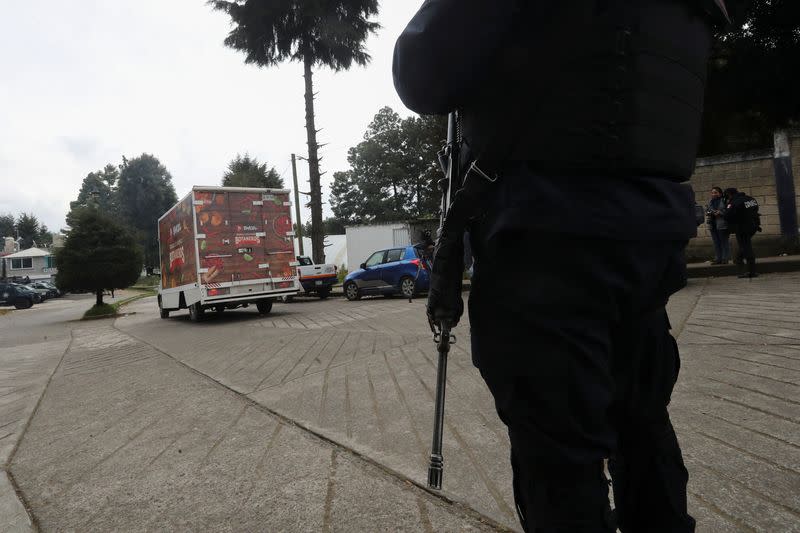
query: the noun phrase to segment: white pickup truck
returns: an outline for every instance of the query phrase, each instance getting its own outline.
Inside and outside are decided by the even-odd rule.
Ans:
[[[303,256],[296,257],[299,266],[297,268],[297,274],[304,293],[307,294],[315,294],[322,299],[326,298],[330,295],[333,285],[338,282],[338,268],[332,264],[314,264],[311,258]]]

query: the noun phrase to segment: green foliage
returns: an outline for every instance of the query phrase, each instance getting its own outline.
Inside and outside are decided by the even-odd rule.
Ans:
[[[325,2],[280,0],[276,1],[250,0],[212,0],[208,3],[215,9],[226,13],[230,16],[233,27],[224,42],[229,47],[246,54],[245,62],[262,66],[274,66],[286,60],[303,62],[310,61],[314,65],[326,66],[336,71],[349,69],[353,62],[364,66],[370,59],[364,45],[367,37],[378,30],[380,24],[367,20],[378,13],[378,0],[330,0]]]
[[[440,196],[436,184],[442,175],[436,154],[446,140],[446,123],[443,117],[420,116],[403,119],[389,107],[384,107],[377,113],[369,126],[362,142],[348,151],[350,170],[334,174],[330,198],[333,214],[345,224],[357,224],[371,222],[386,222],[435,216],[438,212]]]
[[[345,234],[345,225],[343,221],[335,217],[330,217],[323,220],[324,234],[327,235],[341,235]],[[303,226],[303,235],[305,236],[310,235],[311,230],[311,226],[310,222],[306,222]],[[295,225],[295,231],[296,229],[296,223]]]
[[[177,202],[177,198],[170,173],[158,159],[149,154],[144,154],[131,160],[124,158],[120,169],[117,191],[117,203],[121,217],[135,233],[137,239],[144,249],[144,259],[146,266],[156,266],[159,262],[158,253],[157,224],[158,218]]]
[[[147,275],[141,277],[137,280],[135,284],[135,288],[140,288],[157,287],[160,282],[160,276],[156,275]]]
[[[228,166],[228,168],[222,179],[222,186],[237,187],[248,187],[271,188],[281,189],[285,187],[283,180],[273,167],[268,170],[266,163],[259,163],[256,158],[251,158],[247,153],[243,157],[238,154]]]
[[[20,239],[20,249],[23,250],[32,247],[34,243],[38,246],[44,246],[52,243],[52,238],[46,225],[40,223],[35,215],[25,213],[21,213],[18,217],[15,224],[15,229]]]
[[[100,317],[111,316],[116,315],[117,311],[117,306],[105,303],[100,305],[95,305],[88,310],[84,313],[83,318],[86,319]]]
[[[62,291],[86,290],[98,293],[98,303],[102,303],[102,290],[107,289],[120,289],[134,284],[139,277],[142,264],[142,254],[136,240],[119,222],[95,209],[83,209],[76,214],[75,223],[65,240],[64,247],[56,252],[58,268],[56,283]]]
[[[69,227],[73,225],[77,210],[88,207],[95,208],[112,216],[118,214],[116,183],[119,178],[119,169],[115,165],[107,164],[103,169],[95,172],[90,172],[84,179],[76,201],[70,202],[70,211],[67,215],[66,222]]]
[[[0,215],[0,238],[7,237],[15,237],[15,232],[16,222],[14,217],[11,213]]]
[[[710,65],[705,109],[703,138],[700,149],[701,155],[768,147],[772,145],[772,134],[775,129],[794,126],[800,123],[800,70],[797,66],[800,55],[800,3],[796,0],[754,0],[747,2],[736,0],[729,4],[735,18],[736,24],[719,32]]]
[[[345,279],[349,272],[348,271],[344,264],[343,264],[339,267],[337,275],[339,284],[343,284]]]

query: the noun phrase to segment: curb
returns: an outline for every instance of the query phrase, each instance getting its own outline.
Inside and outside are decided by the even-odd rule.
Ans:
[[[724,265],[698,264],[693,264],[687,265],[688,278],[737,276],[740,272],[738,265],[731,263]],[[756,270],[759,274],[774,273],[795,272],[800,271],[800,260],[795,257],[790,259],[778,258],[770,258],[760,262],[756,257]]]

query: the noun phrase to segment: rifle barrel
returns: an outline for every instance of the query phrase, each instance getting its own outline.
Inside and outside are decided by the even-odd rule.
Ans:
[[[450,348],[450,332],[448,327],[443,324],[438,345],[438,355],[436,399],[434,419],[434,429],[428,476],[428,486],[438,490],[442,488],[443,467],[442,443],[443,439],[444,413],[448,353]]]

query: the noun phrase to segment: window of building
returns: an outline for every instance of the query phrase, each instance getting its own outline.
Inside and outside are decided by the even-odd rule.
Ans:
[[[45,259],[45,268],[55,268],[56,266],[56,261],[54,256],[46,256]]]
[[[11,258],[11,269],[32,269],[32,258]]]

